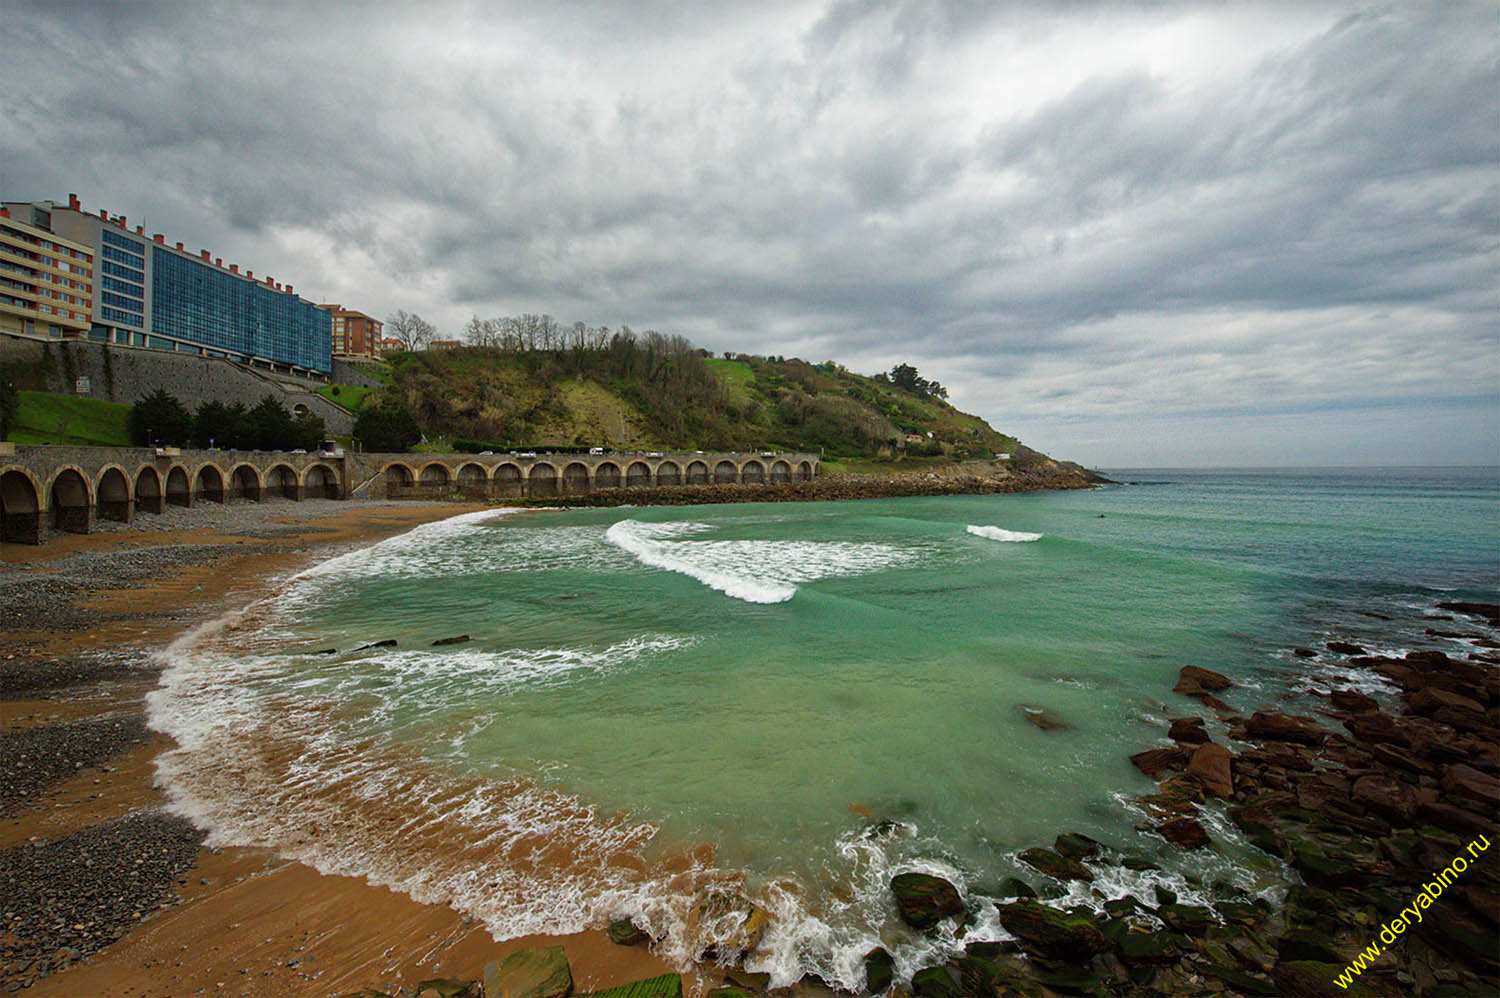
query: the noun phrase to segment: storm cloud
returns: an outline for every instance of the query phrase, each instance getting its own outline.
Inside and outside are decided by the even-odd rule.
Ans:
[[[297,286],[300,293],[382,315],[404,307],[455,336],[468,318],[525,312],[683,334],[708,348],[831,359],[870,373],[906,360],[950,387],[953,402],[1046,451],[1109,467],[1148,464],[1494,463],[1500,451],[1500,34],[1493,5],[978,4],[932,2],[767,5],[539,4],[19,3],[0,26],[0,198],[83,200]]]

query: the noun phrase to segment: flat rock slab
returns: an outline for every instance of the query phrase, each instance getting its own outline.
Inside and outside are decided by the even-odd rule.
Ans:
[[[492,961],[485,966],[483,974],[484,992],[486,998],[561,998],[572,990],[571,972],[564,948],[559,945],[515,952],[498,962]]]
[[[682,992],[681,976],[675,973],[670,973],[591,993],[578,998],[681,998]]]

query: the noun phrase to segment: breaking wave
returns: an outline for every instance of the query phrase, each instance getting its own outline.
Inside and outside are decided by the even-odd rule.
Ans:
[[[1045,535],[1038,533],[1013,531],[991,525],[967,525],[966,530],[969,534],[1000,542],[1033,542],[1040,539]]]
[[[725,595],[753,603],[776,603],[791,600],[799,584],[829,578],[861,575],[908,563],[915,557],[913,551],[883,544],[832,541],[690,540],[680,538],[710,529],[703,523],[649,523],[633,520],[618,521],[605,532],[605,539],[649,566],[685,575]]]

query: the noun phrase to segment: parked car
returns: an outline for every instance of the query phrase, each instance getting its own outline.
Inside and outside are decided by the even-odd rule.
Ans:
[[[605,449],[601,447],[590,447],[588,453],[592,456],[597,456],[605,454]]]

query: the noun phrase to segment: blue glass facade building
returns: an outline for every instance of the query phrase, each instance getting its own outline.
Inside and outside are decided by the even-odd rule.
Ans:
[[[332,369],[330,314],[313,303],[158,246],[152,246],[151,332],[155,335],[191,342],[226,354],[261,358],[325,373]]]

